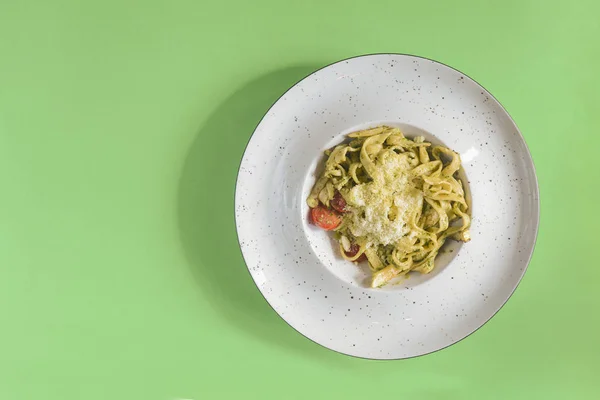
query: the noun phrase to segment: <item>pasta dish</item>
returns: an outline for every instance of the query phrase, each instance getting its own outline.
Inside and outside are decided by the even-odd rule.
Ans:
[[[433,270],[435,258],[446,240],[451,239],[466,242],[470,240],[469,228],[471,223],[469,206],[466,201],[463,183],[457,176],[461,163],[459,155],[448,148],[431,144],[419,136],[412,139],[406,138],[398,128],[382,126],[355,132],[348,135],[350,142],[340,144],[325,152],[327,157],[324,171],[318,178],[307,199],[312,222],[323,229],[334,232],[343,258],[353,262],[367,261],[372,272],[372,288],[381,287],[394,278],[414,271],[427,274]]]

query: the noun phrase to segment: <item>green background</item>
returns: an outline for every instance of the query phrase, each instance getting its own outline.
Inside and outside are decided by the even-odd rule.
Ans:
[[[0,399],[98,399],[352,399],[381,398],[434,399],[592,399],[600,388],[600,301],[598,257],[598,169],[600,66],[600,5],[594,1],[326,1],[195,1],[191,0],[99,1],[0,1],[0,365]],[[311,71],[341,58],[372,52],[404,52],[433,58],[459,69],[480,82],[502,102],[520,126],[534,156],[541,192],[541,227],[533,261],[516,294],[495,318],[466,340],[435,354],[404,361],[379,362],[352,358],[326,350],[299,335],[270,309],[254,286],[242,260],[234,232],[233,199],[235,177],[243,149],[260,117],[284,90]]]

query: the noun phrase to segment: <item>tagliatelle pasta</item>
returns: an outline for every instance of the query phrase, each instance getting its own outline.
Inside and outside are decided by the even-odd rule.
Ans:
[[[366,258],[373,272],[372,287],[381,287],[397,276],[412,271],[428,273],[434,269],[434,260],[445,240],[449,238],[465,242],[470,240],[469,228],[471,222],[463,184],[456,174],[462,164],[457,153],[443,146],[433,146],[422,137],[406,138],[398,128],[381,126],[374,128],[355,132],[348,135],[350,142],[338,145],[326,152],[325,170],[317,180],[307,200],[313,222],[324,229],[335,231],[342,256],[349,261],[359,261]]]

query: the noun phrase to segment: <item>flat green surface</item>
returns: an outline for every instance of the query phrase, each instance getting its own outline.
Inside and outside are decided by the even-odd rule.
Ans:
[[[263,399],[593,399],[600,389],[600,267],[596,251],[600,219],[594,205],[599,201],[600,93],[600,4],[595,1],[364,1],[242,1],[147,0],[143,1],[0,1],[0,354],[0,399],[84,400]],[[297,334],[270,309],[252,283],[237,247],[232,210],[235,175],[245,144],[265,110],[287,88],[310,71],[341,58],[371,52],[405,52],[436,59],[467,73],[491,91],[505,106],[521,128],[536,162],[541,194],[541,228],[532,264],[515,295],[495,318],[469,338],[436,354],[405,361],[378,362],[351,358],[326,350]]]

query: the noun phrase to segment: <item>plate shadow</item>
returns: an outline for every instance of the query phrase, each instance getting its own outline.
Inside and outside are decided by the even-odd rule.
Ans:
[[[255,285],[243,260],[237,239],[234,215],[234,196],[237,173],[245,146],[255,128],[267,110],[287,89],[319,67],[307,65],[283,69],[262,76],[250,82],[233,94],[210,115],[191,146],[184,165],[178,191],[178,219],[181,241],[193,275],[209,302],[234,326],[262,341],[309,354],[332,360],[338,356],[333,352],[327,352],[305,339],[291,328],[272,310]]]

